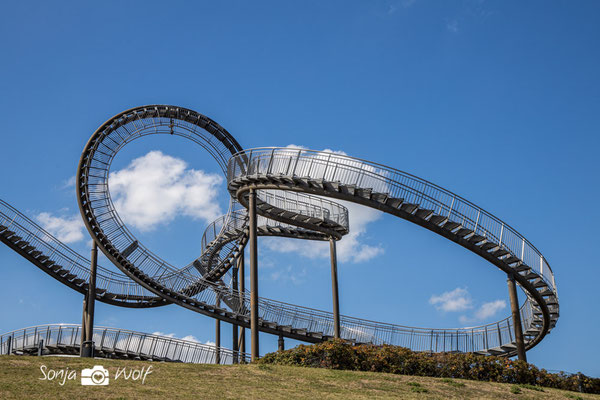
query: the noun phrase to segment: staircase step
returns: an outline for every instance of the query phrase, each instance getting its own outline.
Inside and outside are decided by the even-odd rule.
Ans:
[[[466,228],[460,228],[455,234],[460,237],[463,238],[468,235],[474,232],[470,229]]]
[[[508,264],[512,264],[521,260],[517,257],[513,255],[510,255],[510,256],[504,259],[503,261]]]
[[[486,237],[476,234],[475,234],[468,239],[468,240],[470,243],[477,244],[486,239],[484,238]]]
[[[370,199],[371,197],[372,189],[370,188],[357,188],[356,191],[356,195],[363,198]]]
[[[400,209],[410,214],[412,214],[417,208],[418,210],[418,206],[417,204],[407,203],[403,203],[400,207]]]
[[[439,215],[433,215],[428,221],[436,225],[439,225],[447,221],[447,218]]]
[[[397,198],[388,198],[386,201],[386,205],[387,205],[393,208],[398,208],[402,205],[403,201],[403,199]]]
[[[443,228],[449,231],[452,231],[459,227],[462,224],[452,221],[448,221],[444,224]]]
[[[371,200],[373,200],[380,203],[385,204],[387,199],[388,199],[388,195],[384,193],[372,193],[371,196]]]
[[[356,187],[356,185],[352,185],[343,185],[340,187],[340,191],[345,194],[354,195],[355,195]]]
[[[425,219],[427,220],[429,217],[433,215],[434,211],[429,209],[420,209],[414,214],[420,218]]]
[[[492,252],[492,256],[493,255],[498,258],[506,255],[509,254],[509,251],[505,249],[501,248]]]
[[[491,249],[497,248],[499,246],[495,243],[491,242],[487,242],[480,246],[484,251],[487,251]]]

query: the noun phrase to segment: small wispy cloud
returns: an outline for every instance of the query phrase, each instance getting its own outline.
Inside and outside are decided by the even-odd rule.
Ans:
[[[428,302],[435,306],[439,310],[446,312],[455,312],[467,310],[473,307],[471,297],[466,288],[457,288],[451,291],[445,292],[440,295],[432,295]]]
[[[503,300],[494,300],[496,301],[489,302],[482,304],[480,308],[474,314],[477,319],[482,320],[489,318],[495,315],[500,311],[506,308],[506,302]]]
[[[76,178],[75,175],[74,175],[69,178],[63,181],[60,187],[62,189],[70,189],[75,187]]]
[[[42,212],[35,217],[42,227],[62,242],[68,244],[78,242],[84,238],[84,225],[80,215],[76,214],[71,216],[56,216],[48,212]]]
[[[175,334],[173,333],[166,333],[159,331],[157,331],[152,333],[152,335],[167,337],[172,338],[179,339],[186,341],[197,342],[195,343],[200,343],[200,342],[195,336],[191,335],[187,335],[183,337],[179,338],[177,338]],[[215,343],[210,342],[205,343],[207,344],[212,343],[213,347]]]
[[[281,283],[286,282],[290,282],[295,285],[303,284],[307,275],[307,272],[305,268],[298,270],[289,266],[285,267],[287,268],[281,268],[270,273],[269,278],[274,281]]]
[[[469,323],[482,322],[495,316],[499,312],[506,308],[506,302],[500,299],[493,301],[484,303],[476,309],[472,316],[462,315],[459,319],[461,323]]]
[[[454,19],[446,21],[446,28],[449,32],[453,33],[457,33],[459,31],[459,27],[458,22],[456,19]]]

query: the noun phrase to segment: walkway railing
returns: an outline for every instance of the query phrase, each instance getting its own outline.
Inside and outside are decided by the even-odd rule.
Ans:
[[[137,358],[149,360],[215,364],[219,358],[219,364],[231,364],[235,362],[249,362],[249,355],[221,348],[218,355],[215,346],[163,336],[107,327],[94,327],[93,340],[95,344],[95,353],[117,358]],[[81,326],[72,324],[52,324],[30,327],[6,333],[0,336],[0,354],[11,354],[27,352],[37,349],[41,341],[45,353],[56,354],[73,354],[78,353],[81,339]]]
[[[339,154],[300,149],[280,148],[257,148],[240,152],[231,158],[228,165],[228,182],[245,175],[264,174],[320,179],[329,182],[336,182],[362,188],[371,188],[373,193],[382,193],[394,198],[404,199],[407,203],[418,204],[420,208],[430,209],[439,215],[443,215],[480,235],[497,243],[537,272],[556,293],[555,279],[551,268],[539,250],[513,228],[496,217],[460,196],[414,175],[376,163]]]
[[[53,261],[55,265],[59,266],[86,282],[89,281],[90,261],[64,244],[34,222],[4,201],[0,199],[0,224],[20,237],[48,257],[48,260]],[[131,298],[131,302],[137,302],[146,300],[159,299],[156,295],[141,286],[122,273],[111,271],[98,265],[96,280],[96,287],[110,293],[118,295],[124,300]]]

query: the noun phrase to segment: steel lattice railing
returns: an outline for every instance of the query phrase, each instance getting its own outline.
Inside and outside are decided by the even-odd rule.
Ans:
[[[409,203],[417,204],[422,208],[427,208],[456,222],[478,234],[497,243],[508,250],[533,269],[556,291],[554,275],[549,265],[539,250],[513,228],[496,217],[460,196],[418,177],[396,169],[368,161],[343,155],[302,149],[278,148],[259,148],[248,150],[233,156],[228,165],[228,182],[245,175],[262,174],[303,177],[369,188],[374,192],[387,194],[389,197],[400,198]]]
[[[89,269],[90,261],[64,244],[34,222],[4,201],[0,199],[0,224],[13,232],[22,239],[41,252],[57,265],[61,266],[85,282],[89,281]],[[108,293],[118,295],[121,300],[134,302],[155,301],[160,300],[156,295],[141,286],[122,273],[109,270],[101,266],[97,266],[96,285],[98,289],[103,289]]]
[[[119,358],[137,358],[162,361],[175,361],[191,363],[216,363],[219,357],[219,364],[231,364],[237,361],[250,362],[248,354],[221,348],[217,351],[216,346],[164,336],[108,327],[95,327],[93,334],[96,354],[105,354]],[[81,326],[72,324],[51,324],[25,328],[0,335],[0,354],[11,354],[29,352],[37,348],[42,340],[42,346],[49,354],[74,354],[79,352],[81,337]]]

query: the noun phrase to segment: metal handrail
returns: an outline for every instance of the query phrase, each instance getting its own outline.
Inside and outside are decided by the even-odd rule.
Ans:
[[[353,183],[360,187],[375,186],[373,190],[420,204],[424,202],[443,212],[447,212],[449,217],[454,215],[456,221],[463,221],[463,226],[472,229],[476,233],[483,233],[485,237],[493,238],[515,255],[520,257],[527,265],[536,270],[556,293],[556,286],[552,270],[540,251],[512,227],[473,203],[458,195],[428,181],[403,171],[362,159],[339,154],[312,150],[269,147],[263,147],[244,150],[231,157],[228,166],[228,182],[239,176],[258,172],[261,165],[269,165],[269,173],[282,175],[325,178],[329,181]],[[274,162],[274,158],[287,161],[295,160],[294,169],[290,175],[288,166],[284,171],[285,162]],[[538,262],[531,262],[532,251],[537,256]],[[370,185],[359,185],[366,178]],[[407,194],[412,196],[401,196]]]
[[[192,363],[215,363],[218,357],[221,364],[231,364],[235,361],[244,362],[250,362],[250,356],[244,353],[224,348],[218,349],[219,357],[215,346],[171,337],[109,327],[95,326],[92,339],[97,353],[104,352],[115,354],[124,354],[141,357],[148,359],[176,361]],[[43,345],[46,349],[58,348],[59,354],[61,346],[77,350],[80,346],[81,340],[81,326],[74,324],[48,324],[28,327],[8,332],[0,335],[0,354],[6,354],[8,350],[8,340],[10,336],[10,346],[13,352],[22,351],[37,346],[42,339]]]
[[[78,278],[87,282],[89,278],[89,269],[90,261],[73,250],[9,204],[0,199],[0,223],[28,242],[34,247],[48,257],[54,264],[66,268]],[[104,290],[109,294],[115,294],[122,300],[137,303],[149,302],[155,306],[155,302],[161,300],[155,294],[141,287],[134,281],[122,273],[109,270],[99,265],[98,267],[96,288]]]

